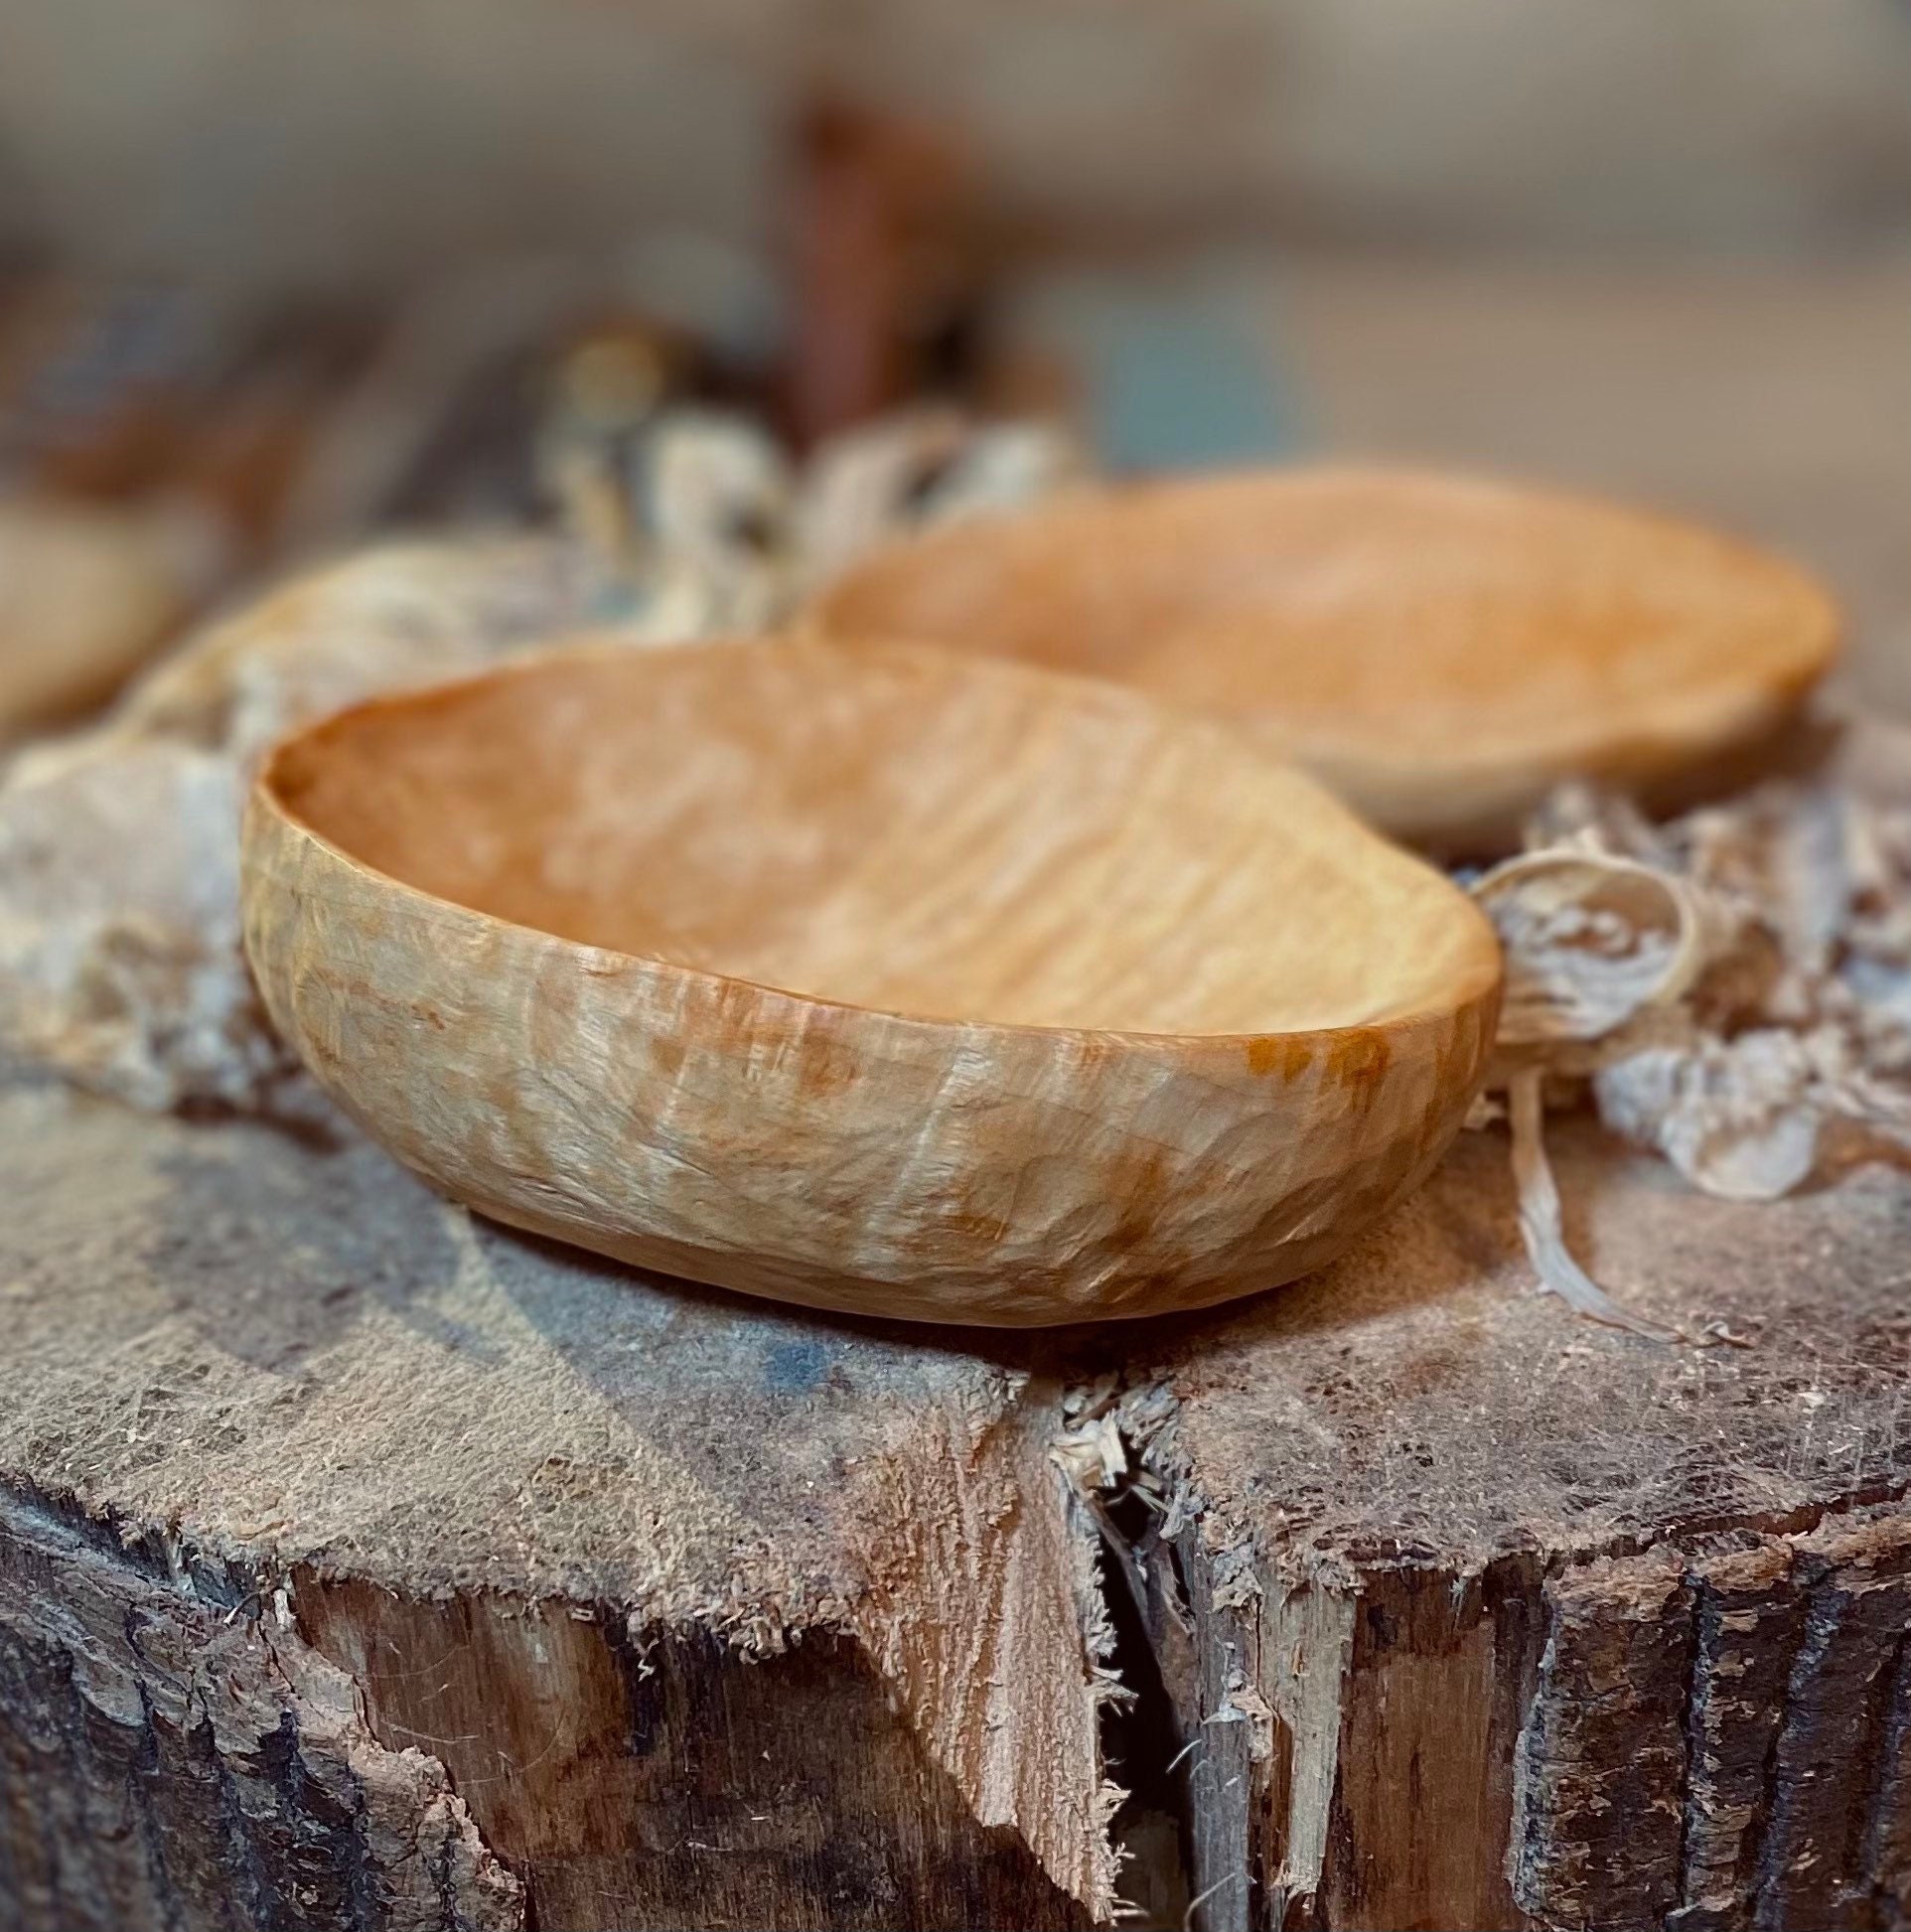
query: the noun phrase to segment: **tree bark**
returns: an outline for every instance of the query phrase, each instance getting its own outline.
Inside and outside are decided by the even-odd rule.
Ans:
[[[473,1223],[322,1112],[287,1126],[155,1120],[51,1091],[0,1094],[11,1208],[0,1234],[0,1284],[14,1341],[0,1368],[0,1927],[562,1926],[1083,1926],[1111,1909],[1113,1868],[1099,1748],[1101,1613],[1092,1526],[1048,1452],[1061,1390],[1030,1368],[664,1283]]]
[[[1501,1147],[1476,1135],[1380,1242],[1321,1278],[1173,1342],[1136,1380],[1123,1406],[1172,1498],[1170,1528],[1136,1553],[1153,1630],[1186,1623],[1201,1665],[1178,1701],[1194,1819],[1193,1878],[1205,1927],[1874,1927],[1906,1923],[1911,1548],[1903,1410],[1911,1365],[1902,1281],[1911,1199],[1899,1178],[1876,1170],[1821,1194],[1761,1209],[1700,1199],[1583,1127],[1554,1136],[1579,1248],[1615,1289],[1716,1346],[1668,1348],[1563,1320],[1551,1302],[1523,1295]]]
[[[46,1089],[0,1091],[8,1205],[0,1236],[0,1928],[1090,1926],[1140,1898],[1156,1924],[1205,1927],[1881,1927],[1911,1923],[1911,1532],[1904,1269],[1911,1184],[1879,1168],[1771,1209],[1706,1202],[1585,1129],[1554,1136],[1575,1245],[1611,1288],[1712,1344],[1669,1349],[1585,1325],[1530,1288],[1500,1140],[1470,1135],[1431,1185],[1349,1260],[1295,1288],[1202,1318],[1070,1335],[1004,1338],[821,1320],[642,1276],[495,1230],[438,1201],[324,1111],[278,1124],[157,1121]]]

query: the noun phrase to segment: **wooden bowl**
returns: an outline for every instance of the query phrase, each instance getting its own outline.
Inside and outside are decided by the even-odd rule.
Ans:
[[[1695,785],[1780,731],[1837,655],[1839,618],[1826,591],[1790,564],[1701,528],[1598,502],[1471,480],[1385,470],[1312,469],[1141,486],[1073,499],[1021,517],[958,523],[879,552],[823,592],[808,625],[835,637],[913,638],[1107,677],[1215,715],[1307,767],[1372,820],[1401,837],[1447,852],[1487,852],[1513,843],[1521,817],[1558,781],[1579,775],[1646,792],[1682,779]]]
[[[1448,881],[1369,831],[1315,786],[1216,730],[1105,686],[912,647],[850,652],[812,641],[758,641],[652,650],[595,646],[354,709],[285,742],[261,771],[243,833],[245,945],[271,1017],[323,1085],[378,1140],[453,1196],[504,1221],[677,1275],[812,1305],[941,1321],[1024,1325],[1197,1307],[1321,1265],[1418,1181],[1456,1131],[1480,1079],[1498,1005],[1501,960],[1488,923]]]

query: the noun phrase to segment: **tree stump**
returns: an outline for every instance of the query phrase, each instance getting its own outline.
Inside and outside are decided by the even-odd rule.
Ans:
[[[1526,1282],[1499,1136],[1466,1135],[1433,1184],[1346,1262],[1307,1282],[1174,1337],[1134,1377],[1124,1408],[1181,1488],[1172,1519],[1129,1561],[1161,1652],[1177,1652],[1197,1886],[1206,1927],[1869,1927],[1911,1922],[1911,1518],[1902,1505],[1911,1462],[1911,1185],[1876,1167],[1817,1194],[1763,1207],[1708,1200],[1581,1124],[1552,1133],[1561,1190],[1580,1215],[1573,1242],[1605,1285],[1711,1345],[1664,1348],[1569,1319]]]
[[[14,1092],[0,1111],[9,1181],[0,1279],[11,1343],[0,1377],[0,1925],[34,1927],[541,1927],[1087,1925],[1112,1898],[1099,1751],[1094,1543],[1048,1451],[1059,1395],[1038,1376],[908,1335],[823,1325],[766,1306],[666,1285],[474,1223],[341,1125],[180,1124],[47,1092]]]
[[[1708,1202],[1584,1128],[1554,1136],[1578,1247],[1611,1287],[1710,1343],[1667,1349],[1586,1325],[1530,1289],[1498,1135],[1469,1136],[1431,1185],[1342,1264],[1294,1288],[1204,1318],[1041,1338],[833,1322],[649,1278],[497,1230],[443,1203],[328,1115],[279,1123],[159,1120],[19,1084],[0,1093],[7,1204],[0,1250],[0,1928],[1078,1927],[1108,1921],[1122,1892],[1193,1926],[1891,1926],[1911,1921],[1911,1523],[1903,1411],[1911,1342],[1911,1183],[1878,1167],[1777,1208]]]

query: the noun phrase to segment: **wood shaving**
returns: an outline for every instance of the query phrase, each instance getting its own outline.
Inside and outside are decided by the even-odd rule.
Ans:
[[[1571,786],[1553,795],[1531,829],[1529,853],[1471,882],[1508,950],[1508,1002],[1492,1084],[1510,1091],[1515,1165],[1528,1250],[1545,1285],[1588,1312],[1589,1278],[1565,1250],[1541,1137],[1541,1104],[1593,1106],[1606,1127],[1667,1160],[1693,1187],[1722,1199],[1775,1200],[1820,1174],[1829,1150],[1893,1154],[1911,1146],[1911,803],[1879,796],[1837,775],[1815,781],[1774,783],[1656,827],[1625,802]]]
[[[1768,1200],[1781,1198],[1803,1184],[1816,1169],[1822,1115],[1810,1098],[1814,1072],[1811,1047],[1804,1038],[1781,1029],[1761,1028],[1728,1040],[1700,1033],[1668,1045],[1646,1045],[1600,1068],[1592,1077],[1593,1099],[1603,1122],[1628,1139],[1664,1155],[1691,1185],[1721,1198]]]
[[[661,415],[643,442],[632,478],[572,477],[565,493],[573,534],[387,543],[299,580],[192,637],[131,689],[95,729],[22,750],[0,780],[0,1054],[144,1109],[273,1109],[292,1065],[258,1007],[239,952],[237,822],[246,785],[262,751],[298,724],[379,692],[467,673],[584,629],[621,635],[637,645],[769,627],[786,616],[828,561],[845,561],[878,536],[1047,489],[1079,467],[1065,438],[1046,429],[908,416],[824,448],[800,474],[758,428],[739,418],[686,412]]]
[[[1512,1158],[1519,1198],[1519,1217],[1525,1244],[1543,1282],[1582,1314],[1594,1320],[1665,1342],[1680,1339],[1680,1334],[1623,1308],[1592,1280],[1568,1250],[1563,1235],[1561,1202],[1544,1147],[1542,1129],[1544,1074],[1535,1066],[1514,1074],[1509,1087]]]
[[[1497,1044],[1506,1049],[1603,1039],[1650,1006],[1671,1003],[1690,986],[1704,963],[1706,923],[1703,902],[1682,879],[1644,863],[1589,847],[1559,846],[1527,854],[1491,870],[1473,886],[1474,895],[1499,930],[1508,966]]]
[[[839,436],[818,449],[794,512],[797,594],[805,597],[906,527],[925,527],[1033,502],[1084,482],[1090,474],[1086,455],[1072,439],[1050,424],[1004,423],[979,434],[954,409],[927,407],[908,410]]]

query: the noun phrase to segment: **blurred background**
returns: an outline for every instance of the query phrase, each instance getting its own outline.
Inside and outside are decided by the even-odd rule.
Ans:
[[[667,400],[749,411],[795,450],[924,395],[981,413],[1056,415],[1116,470],[1354,453],[1434,460],[1598,487],[1701,515],[1796,551],[1832,577],[1857,618],[1852,683],[1869,700],[1911,713],[1911,6],[1894,0],[0,0],[0,718],[16,724],[90,705],[197,612],[297,559],[391,524],[553,516],[565,493],[549,453],[571,433],[626,434]]]

